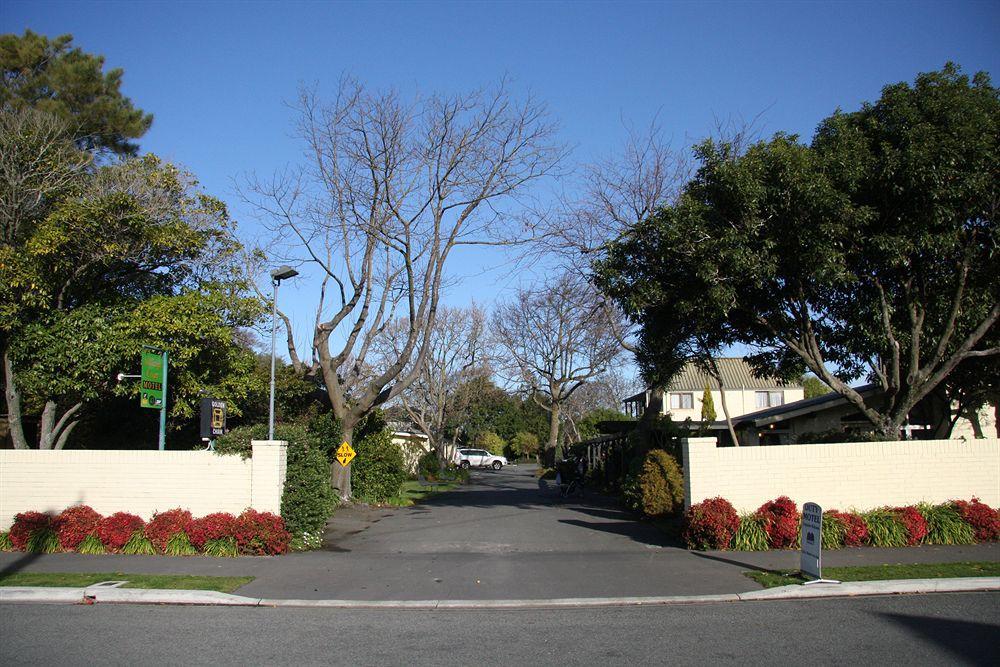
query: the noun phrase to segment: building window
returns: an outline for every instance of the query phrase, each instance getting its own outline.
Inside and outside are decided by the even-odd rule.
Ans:
[[[767,408],[780,406],[784,404],[783,391],[756,391],[756,408]]]
[[[670,393],[670,407],[672,410],[681,409],[693,409],[693,393]]]

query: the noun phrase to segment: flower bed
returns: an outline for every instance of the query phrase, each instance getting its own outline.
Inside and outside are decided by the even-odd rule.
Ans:
[[[135,515],[120,511],[105,518],[87,505],[70,507],[56,516],[38,512],[18,513],[9,532],[0,534],[0,549],[47,553],[63,551],[77,551],[81,553],[106,553],[186,555],[200,553],[213,556],[272,555],[288,552],[290,536],[281,517],[271,513],[247,509],[238,518],[226,513],[215,513],[195,520],[189,511],[180,508],[158,513],[147,523]]]
[[[1000,512],[974,498],[970,501],[957,500],[937,505],[922,504],[914,506],[880,508],[863,513],[828,510],[823,513],[823,546],[827,549],[860,546],[892,547],[926,544],[967,544],[1000,540]],[[713,549],[752,550],[798,548],[801,514],[793,501],[785,495],[763,504],[755,513],[739,516],[729,502],[722,498],[712,498],[692,506],[685,514],[684,538],[689,549]]]

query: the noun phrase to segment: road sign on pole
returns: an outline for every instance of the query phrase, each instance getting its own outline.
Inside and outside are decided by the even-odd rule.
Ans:
[[[348,442],[344,441],[336,451],[336,457],[338,461],[343,467],[347,467],[356,455],[356,453]]]
[[[165,449],[166,405],[168,369],[168,355],[166,350],[159,350],[147,346],[142,352],[140,395],[140,407],[160,409],[159,423],[158,447],[161,451]]]

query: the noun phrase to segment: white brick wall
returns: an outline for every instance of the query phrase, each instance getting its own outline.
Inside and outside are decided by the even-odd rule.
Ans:
[[[0,450],[0,530],[8,530],[15,514],[24,511],[58,512],[72,505],[85,504],[106,515],[119,511],[131,512],[148,520],[154,512],[180,507],[189,510],[196,516],[223,511],[237,514],[248,508],[279,513],[286,466],[286,443],[275,441],[253,441],[253,457],[244,461],[237,456],[222,456],[206,451],[165,452],[144,450]]]
[[[938,503],[953,499],[968,499],[974,496],[994,507],[1000,506],[1000,439],[968,440],[940,440],[820,444],[756,447],[715,447],[715,438],[693,438],[684,440],[685,507],[711,497],[721,496],[730,501],[739,512],[749,512],[779,495],[787,495],[800,506],[805,502],[816,502],[826,509],[852,509],[864,510],[886,505],[894,506],[924,501]]]

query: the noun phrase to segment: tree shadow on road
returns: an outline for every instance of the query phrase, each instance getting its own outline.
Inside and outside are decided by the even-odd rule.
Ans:
[[[559,523],[565,524],[626,537],[638,543],[650,546],[666,548],[682,546],[677,540],[649,525],[632,520],[624,521],[587,521],[572,519],[560,519]]]
[[[996,664],[996,650],[997,640],[1000,635],[1000,625],[960,620],[892,613],[875,612],[875,615],[881,616],[902,626],[911,632],[927,639],[953,654],[964,662],[972,664]]]

